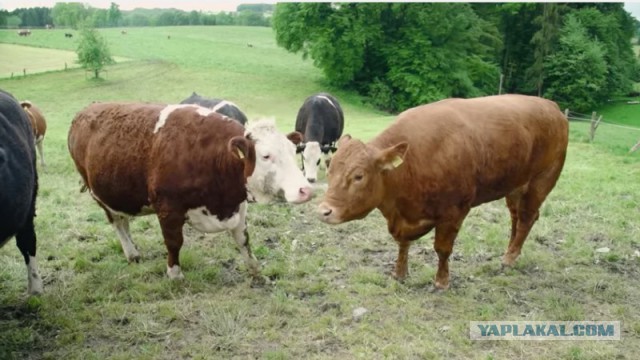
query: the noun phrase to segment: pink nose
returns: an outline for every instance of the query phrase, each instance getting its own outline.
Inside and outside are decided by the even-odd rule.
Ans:
[[[300,202],[304,202],[309,200],[311,198],[313,191],[311,187],[301,187],[299,190],[299,196]]]

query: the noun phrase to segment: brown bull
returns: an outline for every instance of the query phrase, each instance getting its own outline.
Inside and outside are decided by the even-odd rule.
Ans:
[[[504,95],[470,99],[450,99],[410,109],[400,114],[395,122],[375,138],[366,144],[347,135],[340,139],[337,151],[332,161],[328,179],[329,185],[324,200],[319,206],[319,214],[324,223],[335,224],[363,218],[374,209],[379,209],[387,220],[389,231],[400,248],[395,269],[395,277],[401,281],[408,275],[407,260],[410,243],[435,228],[434,248],[438,255],[439,261],[435,282],[436,289],[446,289],[449,284],[448,260],[456,237],[464,219],[472,207],[505,197],[512,221],[510,242],[503,258],[503,265],[513,265],[531,228],[539,215],[539,208],[556,183],[564,164],[568,142],[568,122],[555,103],[541,98],[516,95]]]

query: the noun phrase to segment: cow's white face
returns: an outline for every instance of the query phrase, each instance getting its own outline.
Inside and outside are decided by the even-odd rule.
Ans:
[[[312,182],[312,183],[316,181],[319,168],[322,156],[321,148],[318,142],[313,141],[306,143],[305,148],[303,152],[304,173],[308,181]]]
[[[294,144],[283,134],[278,131],[273,119],[261,119],[261,120],[249,122],[246,127],[245,134],[249,134],[255,142],[256,158],[256,164],[254,172],[247,180],[247,187],[252,197],[259,202],[269,202],[282,192],[287,202],[294,203],[302,203],[311,199],[312,189],[296,162],[296,149]]]

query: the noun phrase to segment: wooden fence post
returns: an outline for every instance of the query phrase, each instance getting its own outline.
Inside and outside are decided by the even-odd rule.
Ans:
[[[569,108],[565,109],[564,114],[566,119],[568,120],[569,114],[569,109],[567,109]]]
[[[595,136],[595,132],[599,124],[602,119],[602,114],[596,121],[596,112],[593,112],[592,114],[590,130],[590,142],[593,142]]]

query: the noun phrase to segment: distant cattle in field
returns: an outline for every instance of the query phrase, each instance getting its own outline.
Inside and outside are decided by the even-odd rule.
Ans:
[[[44,169],[45,163],[43,149],[43,143],[44,137],[46,133],[47,126],[45,118],[39,108],[31,103],[30,101],[22,101],[21,104],[22,107],[27,114],[30,120],[34,135],[35,144],[40,155],[41,165]]]
[[[46,23],[45,28],[49,30],[54,28],[55,27],[51,24],[47,24]]]
[[[73,36],[73,34],[71,33],[66,33],[64,34],[66,38],[72,38]]]
[[[302,152],[303,167],[305,175],[310,182],[316,182],[318,171],[321,164],[321,158],[336,150],[335,143],[342,135],[344,124],[344,117],[342,109],[337,99],[328,93],[320,93],[308,97],[304,102],[298,112],[295,126],[295,130],[302,133],[304,137],[304,143],[298,147],[298,152]]]
[[[20,30],[18,33],[19,36],[27,36],[31,35],[31,31],[29,30]]]
[[[247,118],[245,114],[241,111],[237,105],[229,101],[221,99],[213,98],[206,98],[199,95],[194,91],[191,96],[181,101],[181,104],[194,104],[202,106],[211,109],[216,112],[225,115],[234,119],[238,121],[243,125],[247,123]]]
[[[116,230],[126,257],[130,261],[139,261],[140,255],[131,239],[128,226],[130,217],[157,213],[166,247],[169,253],[167,273],[170,278],[182,278],[178,254],[183,242],[182,226],[187,222],[200,231],[209,232],[229,231],[238,245],[251,274],[257,278],[260,266],[251,252],[246,224],[247,200],[269,201],[281,191],[289,203],[307,202],[311,197],[311,189],[294,162],[295,145],[276,130],[274,121],[263,120],[252,123],[245,129],[241,124],[210,109],[189,104],[175,105],[120,103],[94,103],[79,112],[73,120],[68,137],[68,147],[77,169],[94,199],[104,209],[109,220]]]
[[[411,243],[435,228],[434,248],[439,258],[435,289],[446,289],[449,284],[448,260],[456,237],[464,219],[472,207],[505,197],[512,221],[510,241],[502,260],[503,266],[512,266],[519,255],[523,244],[539,213],[539,208],[558,180],[565,160],[568,142],[568,121],[555,103],[542,98],[517,95],[504,95],[469,99],[450,99],[406,110],[385,130],[366,144],[347,135],[342,137],[331,164],[328,189],[318,209],[320,218],[326,223],[336,224],[366,217],[373,209],[379,209],[386,219],[389,231],[399,247],[394,277],[401,280],[407,276],[408,251]]]
[[[27,116],[16,99],[10,94],[0,90],[0,247],[7,243],[9,239],[15,236],[18,248],[23,256],[27,267],[28,289],[28,294],[37,294],[42,292],[42,281],[39,274],[36,258],[36,235],[34,225],[35,207],[38,184],[33,133]]]
[[[127,35],[127,31],[123,30],[121,32],[122,35]]]

